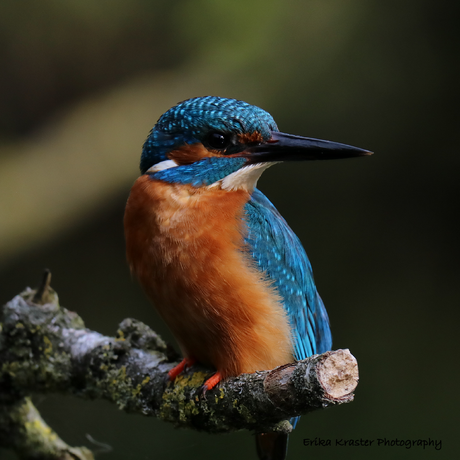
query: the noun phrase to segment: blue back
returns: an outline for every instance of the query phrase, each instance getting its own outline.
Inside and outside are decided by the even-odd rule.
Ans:
[[[273,205],[259,190],[255,189],[250,200],[245,207],[245,217],[248,227],[248,234],[245,239],[251,250],[252,256],[261,270],[265,272],[273,282],[282,298],[292,326],[295,357],[300,360],[312,355],[330,350],[332,344],[332,340],[327,312],[315,286],[311,265],[300,241]]]

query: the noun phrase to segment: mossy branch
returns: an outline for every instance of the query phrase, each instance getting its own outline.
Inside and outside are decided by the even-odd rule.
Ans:
[[[85,447],[70,447],[50,428],[42,418],[30,399],[27,397],[14,400],[7,403],[0,404],[0,446],[14,449],[17,453],[20,459],[61,460],[94,460],[94,457],[90,450]]]
[[[291,431],[292,427],[286,419],[328,406],[353,401],[353,393],[358,381],[357,360],[346,350],[332,351],[272,370],[241,375],[223,382],[202,397],[201,386],[213,371],[196,365],[171,383],[166,374],[177,362],[179,357],[160,337],[147,326],[133,319],[125,319],[120,325],[115,339],[87,329],[79,316],[61,307],[56,294],[49,286],[49,274],[38,291],[28,289],[3,306],[0,315],[0,410],[15,402],[23,407],[31,404],[25,397],[33,392],[45,393],[58,392],[89,398],[103,398],[116,403],[120,409],[157,417],[180,426],[215,433],[243,429],[255,431]],[[0,436],[0,446],[5,444]]]

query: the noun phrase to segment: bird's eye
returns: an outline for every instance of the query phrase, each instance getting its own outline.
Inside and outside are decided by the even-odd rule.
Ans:
[[[231,136],[229,135],[218,132],[211,132],[206,136],[205,143],[208,146],[212,149],[219,150],[224,150],[229,147],[232,142]]]

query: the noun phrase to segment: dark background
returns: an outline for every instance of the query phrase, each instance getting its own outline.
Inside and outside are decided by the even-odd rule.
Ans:
[[[135,181],[142,142],[161,113],[184,98],[209,94],[240,98],[270,111],[283,131],[347,143],[375,151],[374,157],[345,161],[278,165],[265,173],[259,184],[300,237],[313,264],[317,284],[330,315],[335,348],[349,348],[359,361],[360,381],[354,403],[305,416],[291,437],[289,458],[453,458],[458,451],[458,320],[458,208],[459,44],[458,9],[455,2],[352,0],[311,1],[211,0],[22,1],[4,0],[0,7],[0,300],[3,304],[27,286],[36,286],[45,267],[52,269],[54,286],[64,306],[81,314],[88,327],[113,336],[121,319],[131,316],[144,321],[170,341],[174,341],[130,275],[124,257],[122,217],[131,182]],[[56,395],[37,396],[35,400],[46,421],[71,445],[89,445],[86,434],[113,447],[102,459],[255,458],[252,436],[246,432],[217,436],[179,430],[157,420],[125,414],[106,402],[78,400]],[[303,438],[330,439],[442,439],[442,450],[396,447],[303,447]],[[13,454],[0,449],[0,458],[15,459]]]

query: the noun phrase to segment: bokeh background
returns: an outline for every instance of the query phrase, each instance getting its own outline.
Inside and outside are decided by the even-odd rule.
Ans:
[[[1,0],[0,13],[0,300],[3,304],[27,286],[37,286],[44,268],[52,269],[54,286],[64,306],[81,314],[88,327],[113,336],[121,319],[133,316],[174,341],[131,276],[124,261],[123,213],[130,186],[137,176],[141,144],[160,115],[177,102],[190,97],[210,94],[243,99],[270,111],[282,131],[348,143],[375,151],[374,157],[344,161],[278,165],[265,173],[259,184],[303,241],[314,267],[316,281],[331,318],[335,348],[349,348],[359,361],[360,382],[354,403],[305,416],[291,437],[289,459],[382,458],[454,458],[459,451],[458,356],[458,235],[457,226],[460,156],[458,151],[460,39],[458,3],[450,1],[306,0],[73,0],[61,1]],[[34,398],[44,417],[70,445],[91,445],[85,434],[112,447],[109,453],[100,452],[100,459],[255,459],[252,436],[246,432],[217,436],[181,430],[153,419],[123,413],[104,401],[82,401],[55,394]],[[303,438],[330,439],[441,439],[442,450],[395,447],[303,447]],[[14,454],[0,449],[1,459],[14,460]]]

